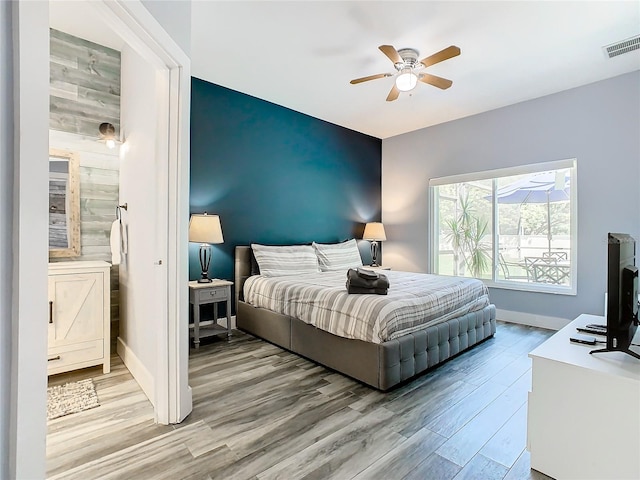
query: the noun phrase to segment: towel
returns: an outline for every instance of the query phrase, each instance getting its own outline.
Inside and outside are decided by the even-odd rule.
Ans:
[[[388,288],[370,288],[356,287],[351,285],[347,286],[348,294],[367,294],[388,295]]]
[[[122,220],[120,223],[121,251],[122,255],[127,255],[128,251],[128,226],[126,223],[122,223]]]
[[[389,287],[389,282],[386,276],[373,271],[361,268],[356,269],[349,269],[347,273],[347,278],[346,287],[349,294],[371,294],[386,295]]]
[[[366,288],[389,288],[389,283],[388,278],[384,275],[368,269],[360,268],[356,269],[349,269],[347,273],[347,278],[350,285],[355,287]]]
[[[121,224],[120,220],[116,219],[111,225],[110,240],[110,245],[112,256],[112,265],[119,265],[121,261],[121,249],[122,243],[121,228]]]

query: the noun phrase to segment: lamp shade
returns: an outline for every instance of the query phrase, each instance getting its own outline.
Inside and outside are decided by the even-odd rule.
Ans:
[[[211,244],[218,244],[223,243],[223,235],[222,233],[220,219],[218,215],[209,215],[205,213],[203,214],[192,214],[189,225],[189,241],[193,242]]]
[[[383,224],[379,222],[371,222],[366,224],[364,231],[363,238],[365,240],[386,241],[386,236]]]

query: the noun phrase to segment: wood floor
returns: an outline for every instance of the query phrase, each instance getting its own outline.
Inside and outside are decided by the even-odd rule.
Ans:
[[[181,424],[167,427],[153,424],[153,409],[118,357],[113,357],[111,373],[103,376],[99,367],[50,378],[50,385],[89,377],[94,378],[101,407],[49,421],[47,441],[47,477],[58,479],[340,479],[457,479],[545,479],[550,478],[530,469],[526,441],[526,401],[531,379],[529,352],[554,332],[499,322],[496,336],[414,381],[388,393],[379,392],[251,336],[235,331],[231,340],[212,340],[190,354],[190,384],[193,388],[193,413]]]

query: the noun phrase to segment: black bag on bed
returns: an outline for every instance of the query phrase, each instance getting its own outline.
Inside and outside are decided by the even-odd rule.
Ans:
[[[389,282],[387,277],[374,271],[363,268],[359,268],[355,269],[348,269],[347,276],[346,287],[349,294],[371,294],[386,295],[388,292]]]

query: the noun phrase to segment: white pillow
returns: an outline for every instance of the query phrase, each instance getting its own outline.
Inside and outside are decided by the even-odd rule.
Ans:
[[[329,271],[346,270],[363,266],[362,261],[355,238],[350,240],[336,244],[321,244],[313,242],[313,247],[317,255],[320,268],[323,271]]]
[[[261,274],[270,277],[311,273],[318,273],[320,270],[318,264],[318,260],[312,245],[278,246],[271,246],[256,244],[251,244],[252,249]]]

